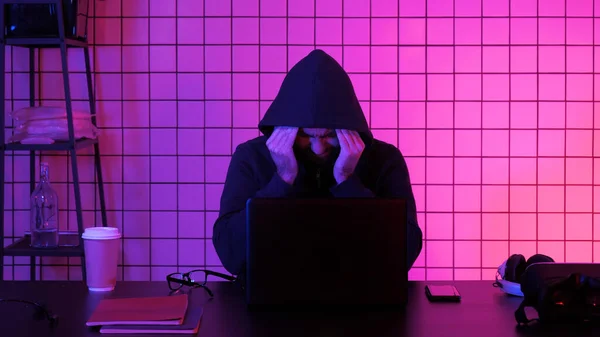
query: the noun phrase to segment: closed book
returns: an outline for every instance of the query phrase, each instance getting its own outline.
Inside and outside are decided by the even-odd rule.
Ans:
[[[191,300],[182,325],[105,325],[100,328],[100,333],[107,334],[164,334],[168,335],[181,334],[197,334],[199,330],[204,308]]]
[[[153,325],[176,326],[183,324],[188,306],[188,294],[179,294],[171,296],[147,297],[117,298],[102,299],[86,323],[87,326],[124,325]]]

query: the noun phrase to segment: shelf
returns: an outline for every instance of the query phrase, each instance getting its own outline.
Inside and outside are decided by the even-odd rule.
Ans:
[[[17,4],[15,3],[22,4],[55,4],[56,2],[56,0],[15,0],[9,1],[5,0],[4,3],[7,4]]]
[[[5,247],[4,248],[4,256],[50,256],[73,257],[79,257],[84,255],[82,247],[70,245],[68,246],[60,246],[57,248],[31,248],[29,245],[31,236],[25,236]],[[64,240],[63,236],[60,236],[61,245]],[[68,241],[72,241],[72,238],[67,238]],[[73,235],[76,239],[78,237]]]
[[[52,144],[32,144],[12,143],[8,143],[4,145],[4,150],[7,151],[58,151],[71,150],[72,148],[70,142],[64,141],[58,141]],[[98,139],[93,139],[83,138],[85,139],[80,139],[75,142],[75,149],[80,149],[88,147],[97,143]]]
[[[6,17],[8,4],[55,4],[53,16],[57,19],[57,27],[52,28],[53,32],[49,31],[41,36],[18,34],[16,30],[0,34],[0,46],[11,46],[28,48],[29,57],[29,75],[32,79],[35,75],[35,54],[34,49],[40,49],[60,48],[61,50],[78,48],[83,50],[83,59],[85,63],[85,73],[88,79],[93,76],[89,50],[90,44],[86,37],[71,36],[70,30],[66,26],[67,17],[72,14],[64,0],[0,0],[0,10],[5,16],[0,15],[0,25],[4,30],[7,24]],[[13,256],[30,257],[30,280],[36,280],[36,257],[78,257],[84,260],[85,256],[82,242],[80,242],[83,229],[83,210],[78,206],[76,210],[77,220],[77,232],[63,232],[59,237],[59,246],[55,248],[30,248],[31,235],[26,232],[21,234],[8,246],[0,248],[3,256]],[[4,152],[18,151],[31,152],[30,166],[35,164],[35,156],[37,151],[70,151],[74,156],[76,150],[88,148],[94,145],[94,169],[97,182],[103,226],[107,226],[106,211],[100,151],[95,151],[98,147],[99,139],[69,139],[65,141],[57,141],[52,144],[26,144],[19,142],[7,142],[4,138],[0,143],[0,156],[4,156]],[[74,83],[68,76],[70,72],[67,66],[68,54],[60,53],[59,66],[65,79],[64,97],[70,97],[66,94],[73,90]],[[88,98],[91,113],[93,113],[95,101],[93,93],[92,80],[84,84],[90,94]],[[34,80],[28,84],[31,103],[37,100]],[[0,281],[4,277],[3,259],[0,259]],[[80,170],[73,157],[69,166],[74,170]],[[86,268],[84,263],[81,269],[83,280],[86,276]],[[67,105],[73,107],[73,98],[65,100]],[[79,184],[74,184],[75,194],[79,195]],[[4,184],[0,184],[0,196],[5,192]],[[77,15],[78,19],[89,21],[86,13],[85,18]],[[0,243],[4,238],[4,234],[0,230]],[[57,15],[62,7],[62,15]],[[4,55],[4,59],[11,56]],[[0,168],[0,175],[4,168]]]
[[[3,43],[6,45],[26,47],[35,48],[53,48],[60,47],[62,40],[57,37],[35,37],[29,38],[5,37]],[[88,47],[88,43],[84,41],[79,40],[70,38],[65,38],[66,45],[69,47]]]

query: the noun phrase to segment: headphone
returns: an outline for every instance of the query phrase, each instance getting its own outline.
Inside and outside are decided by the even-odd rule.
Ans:
[[[495,276],[496,281],[493,285],[500,288],[500,289],[509,294],[516,296],[524,296],[521,290],[521,278],[526,269],[532,264],[546,262],[554,263],[555,262],[551,257],[541,254],[536,254],[527,259],[521,254],[513,254],[499,266]]]

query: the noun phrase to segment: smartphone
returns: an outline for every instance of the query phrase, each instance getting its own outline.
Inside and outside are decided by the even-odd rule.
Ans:
[[[461,296],[455,286],[451,285],[426,285],[425,288],[426,295],[429,300],[433,302],[458,302],[461,300]]]

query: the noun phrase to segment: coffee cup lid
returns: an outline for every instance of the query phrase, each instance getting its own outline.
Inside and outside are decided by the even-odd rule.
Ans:
[[[83,240],[84,239],[101,240],[116,239],[121,237],[118,228],[114,227],[91,227],[85,229],[82,235]]]

